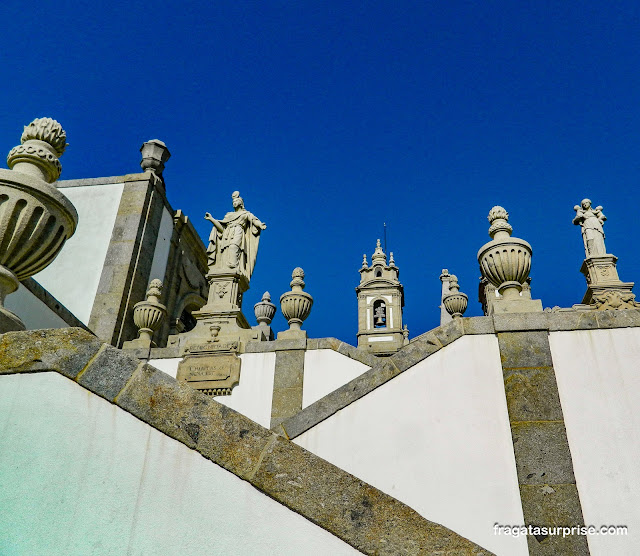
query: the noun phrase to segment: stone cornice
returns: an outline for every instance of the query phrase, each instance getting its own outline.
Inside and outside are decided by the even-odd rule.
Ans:
[[[100,396],[251,484],[257,489],[366,554],[425,554],[481,556],[491,553],[446,528],[425,519],[411,508],[238,413],[123,352],[101,342],[86,331],[76,328],[6,333],[0,337],[0,375],[39,372],[58,372],[95,394]]]

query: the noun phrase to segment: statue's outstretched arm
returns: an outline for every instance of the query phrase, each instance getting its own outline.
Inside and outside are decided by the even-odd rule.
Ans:
[[[219,221],[212,217],[210,213],[207,212],[204,218],[212,223],[214,226],[218,231],[218,232],[223,233],[224,229],[222,225]]]
[[[265,230],[267,227],[267,225],[262,222],[254,215],[252,215],[252,224],[258,228],[262,230]]]

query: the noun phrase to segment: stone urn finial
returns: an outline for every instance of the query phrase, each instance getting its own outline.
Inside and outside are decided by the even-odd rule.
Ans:
[[[59,159],[66,147],[66,134],[61,125],[55,120],[46,117],[34,119],[29,125],[24,127],[24,131],[21,137],[21,145],[14,147],[10,152],[7,158],[7,163],[10,169],[37,177],[48,183],[52,183],[60,177],[62,168]]]
[[[530,244],[522,239],[511,237],[512,228],[508,221],[509,215],[503,207],[494,206],[489,213],[488,218],[490,223],[489,234],[492,240],[481,247],[478,253],[478,259],[482,275],[492,284],[505,299],[517,299],[530,272],[532,251]]]
[[[66,134],[58,122],[49,118],[38,118],[24,128],[20,145],[11,150],[7,159],[10,170],[0,169],[0,201],[3,209],[0,213],[0,245],[4,246],[0,252],[0,332],[24,329],[24,325],[18,316],[4,308],[4,297],[17,289],[20,281],[32,276],[47,267],[56,257],[66,242],[74,233],[78,222],[77,212],[72,204],[52,183],[60,177],[61,167],[59,158],[66,146]]]
[[[152,172],[159,177],[161,177],[164,169],[164,165],[169,159],[171,155],[164,142],[157,139],[153,139],[142,144],[140,150],[142,157],[140,164],[144,172]]]
[[[166,315],[167,311],[165,306],[159,302],[163,286],[162,282],[158,279],[152,280],[146,293],[146,300],[136,303],[133,316],[135,324],[139,329],[139,336],[136,342],[138,347],[150,347],[154,346],[152,339],[154,331],[158,329],[162,323]]]
[[[305,274],[302,268],[296,267],[292,273],[292,280],[290,284],[292,291],[282,294],[280,301],[282,314],[287,320],[291,331],[301,331],[302,322],[309,316],[313,303],[313,299],[311,295],[303,291],[305,284],[303,279]]]
[[[454,275],[449,275],[449,289],[450,293],[444,297],[442,301],[448,313],[454,318],[459,318],[463,315],[467,308],[468,302],[468,296],[465,294],[460,292],[457,277]]]
[[[271,301],[271,296],[267,290],[263,295],[261,301],[254,305],[254,311],[256,319],[259,325],[269,326],[276,312],[276,306]]]
[[[403,330],[402,329],[403,339],[403,346],[409,344],[409,330],[406,324],[405,323]]]

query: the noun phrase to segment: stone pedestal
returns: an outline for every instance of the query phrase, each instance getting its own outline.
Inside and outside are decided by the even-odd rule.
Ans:
[[[199,311],[195,311],[191,314],[196,320],[196,326],[189,332],[170,337],[169,343],[179,343],[181,355],[188,352],[191,345],[209,342],[216,338],[221,341],[232,342],[238,342],[238,349],[242,352],[243,344],[251,340],[256,340],[261,337],[261,333],[251,328],[241,309],[243,293],[249,288],[249,283],[245,276],[232,271],[218,271],[206,275],[210,285],[209,290],[208,302]]]
[[[542,312],[543,308],[541,300],[537,299],[532,299],[523,297],[513,299],[497,298],[490,303],[488,314],[521,313]]]
[[[593,256],[585,259],[580,270],[585,276],[587,283],[587,289],[581,304],[595,306],[596,309],[621,309],[636,308],[635,296],[632,292],[634,282],[622,282],[619,278],[616,266],[617,259],[614,255],[606,254],[607,255]]]

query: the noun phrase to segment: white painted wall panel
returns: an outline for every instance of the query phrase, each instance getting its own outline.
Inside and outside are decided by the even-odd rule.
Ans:
[[[232,390],[231,396],[218,396],[213,399],[241,413],[266,428],[270,428],[271,412],[275,363],[275,353],[249,353],[240,355],[242,361],[239,385]],[[175,378],[177,374],[177,369],[181,358],[167,359],[149,360],[151,365]]]
[[[160,226],[158,231],[158,235],[151,268],[149,282],[156,278],[164,282],[166,270],[171,244],[171,239],[174,227],[173,216],[165,207],[163,210]]]
[[[321,349],[319,350],[310,350],[305,353],[303,388],[303,409],[368,370],[370,367],[330,349]]]
[[[612,556],[638,554],[640,543],[640,328],[554,332],[550,334],[550,342],[558,386],[584,519],[587,525],[628,525],[628,536],[588,536],[588,543],[592,555]]]
[[[65,328],[69,326],[62,318],[37,297],[27,289],[24,285],[20,284],[18,290],[5,298],[5,307],[19,316],[25,324],[27,330],[43,329],[50,328]]]
[[[528,554],[526,539],[494,535],[493,524],[523,524],[523,519],[497,340],[493,335],[463,337],[343,409],[297,438],[296,443],[409,505],[426,518],[438,522],[499,555],[515,556]]]
[[[88,325],[90,316],[104,264],[114,225],[124,185],[120,183],[91,186],[60,188],[61,192],[68,197],[78,211],[79,221],[75,235],[68,240],[61,252],[51,265],[33,277],[57,299],[65,305],[79,320]]]
[[[351,555],[359,553],[344,542],[268,497],[247,483],[179,443],[57,373],[39,373],[30,375],[0,376],[0,505],[0,534],[2,555],[43,554],[50,556],[76,554],[189,555],[232,554],[236,555],[285,554]]]

